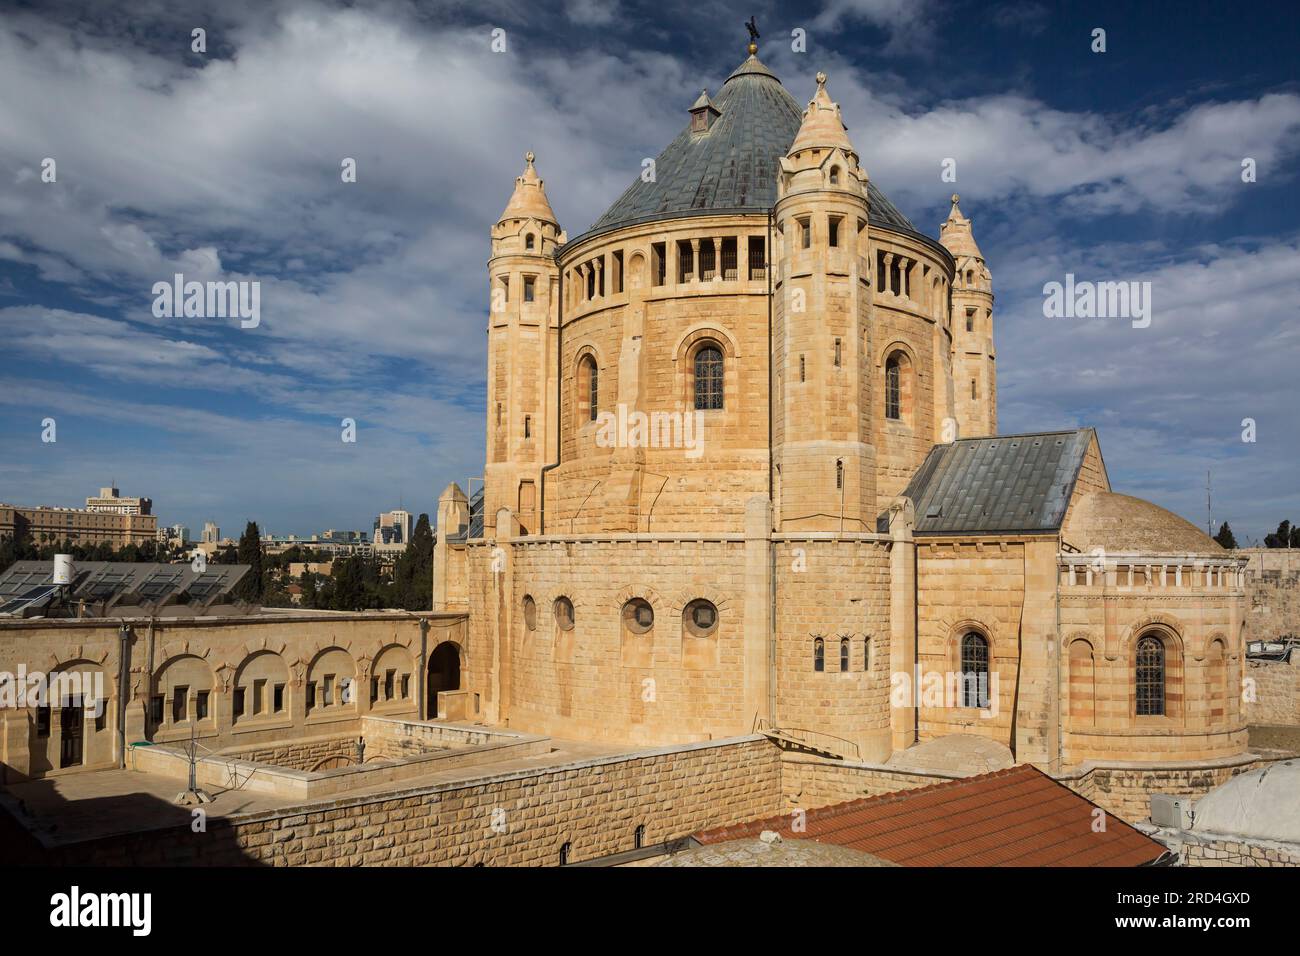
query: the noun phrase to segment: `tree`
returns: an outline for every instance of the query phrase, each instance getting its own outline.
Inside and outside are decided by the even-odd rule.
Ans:
[[[261,603],[264,591],[264,563],[259,529],[256,522],[249,521],[240,539],[237,554],[237,563],[249,565],[250,569],[236,586],[234,593],[236,598],[252,603]]]
[[[1265,536],[1265,545],[1269,548],[1277,548],[1300,547],[1300,538],[1294,532],[1298,529],[1292,528],[1290,520],[1283,520],[1279,525],[1276,532]]]
[[[394,571],[394,582],[397,602],[400,607],[410,610],[430,610],[432,601],[432,570],[434,539],[427,513],[421,513],[406,549],[397,562]]]
[[[332,607],[336,610],[353,611],[365,609],[366,593],[362,560],[356,556],[350,556],[336,563],[333,570],[333,582]]]
[[[1215,540],[1225,549],[1230,550],[1234,550],[1238,548],[1238,544],[1229,525],[1226,521],[1222,523],[1218,532],[1215,536]]]

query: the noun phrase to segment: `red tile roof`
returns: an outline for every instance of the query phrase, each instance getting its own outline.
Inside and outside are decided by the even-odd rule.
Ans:
[[[804,832],[792,832],[793,814],[708,831],[695,835],[704,844],[754,837],[772,829],[787,838],[812,840],[861,850],[905,866],[1114,866],[1135,866],[1155,860],[1166,851],[1163,846],[1107,812],[1104,832],[1094,832],[1095,805],[1029,764],[1000,771],[807,811]]]

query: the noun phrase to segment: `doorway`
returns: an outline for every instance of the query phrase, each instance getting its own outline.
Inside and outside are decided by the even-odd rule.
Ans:
[[[448,641],[438,645],[431,654],[428,669],[426,712],[432,720],[438,713],[438,704],[437,695],[439,691],[460,690],[460,657],[458,645]]]
[[[61,744],[60,749],[60,768],[79,766],[83,763],[84,753],[83,745],[84,723],[84,715],[83,702],[81,696],[74,696],[61,708],[60,715]]]

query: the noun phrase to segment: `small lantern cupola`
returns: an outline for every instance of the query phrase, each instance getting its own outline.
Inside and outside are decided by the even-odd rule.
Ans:
[[[706,89],[704,89],[689,111],[692,117],[691,124],[691,133],[697,133],[707,132],[721,114],[710,98]]]

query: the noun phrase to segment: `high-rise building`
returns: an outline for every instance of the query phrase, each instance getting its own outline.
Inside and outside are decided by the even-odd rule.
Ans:
[[[382,513],[375,518],[373,539],[377,542],[381,541],[394,544],[406,544],[410,541],[413,529],[413,519],[411,513],[402,509]],[[392,529],[393,534],[385,534],[383,529]]]
[[[216,544],[220,539],[220,529],[214,522],[208,521],[204,523],[202,534],[201,543],[206,544]]]

